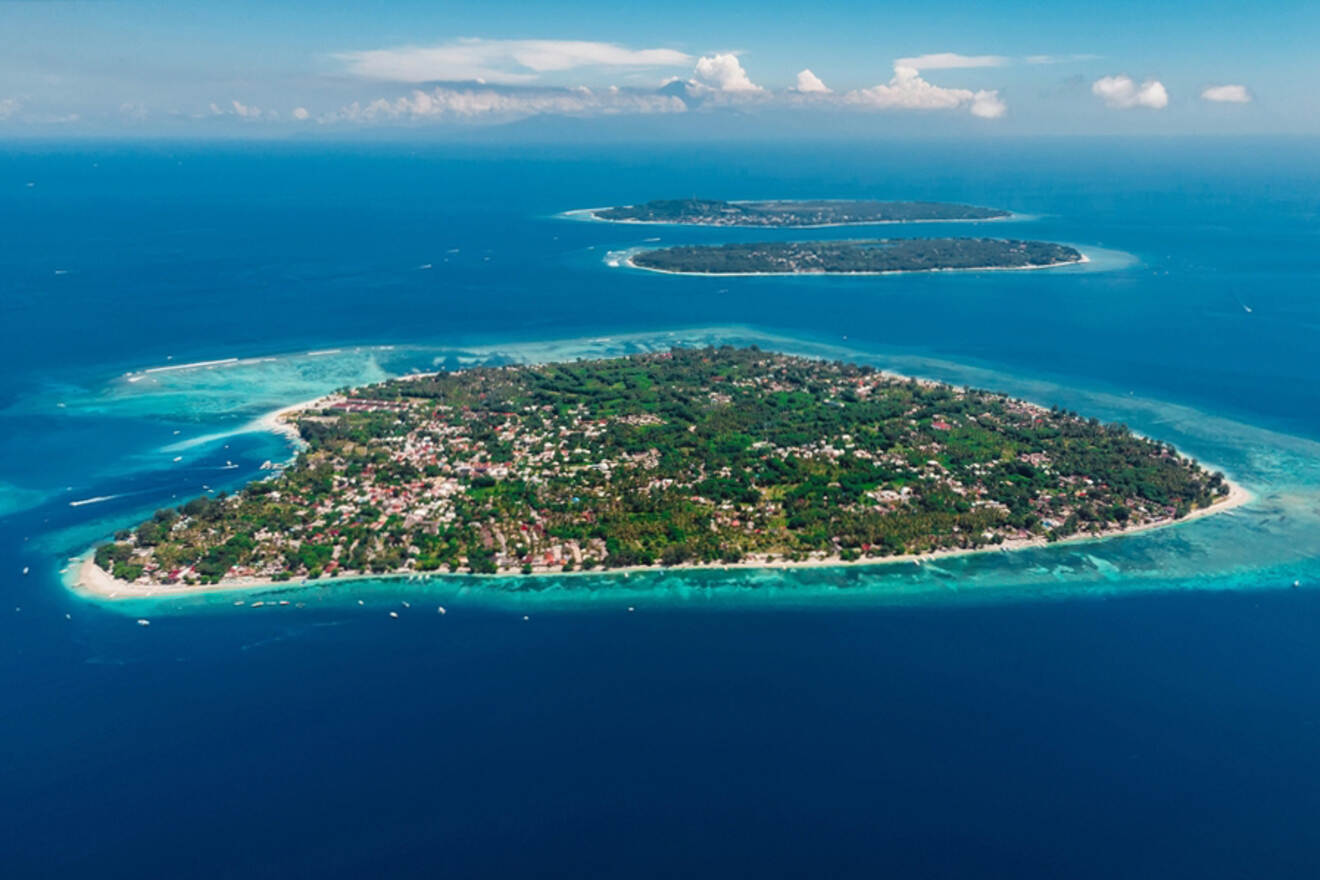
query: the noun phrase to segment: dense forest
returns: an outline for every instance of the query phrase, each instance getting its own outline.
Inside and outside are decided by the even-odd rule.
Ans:
[[[376,572],[540,572],[628,566],[860,559],[1095,533],[1174,519],[1227,493],[1227,482],[1171,449],[1128,430],[988,392],[893,377],[868,367],[733,348],[705,348],[593,361],[483,368],[400,379],[336,394],[293,416],[306,447],[285,471],[230,495],[204,496],[157,514],[98,549],[95,561],[121,579],[204,584],[246,577],[278,580]]]
[[[620,222],[639,222],[696,225],[767,227],[803,227],[876,223],[952,220],[986,220],[1007,217],[1010,213],[1004,210],[957,204],[919,201],[782,200],[733,202],[693,198],[673,200],[657,200],[638,205],[598,209],[591,213],[598,219]]]
[[[777,274],[868,273],[990,268],[1023,268],[1058,265],[1081,261],[1083,255],[1072,247],[1047,242],[973,238],[919,238],[842,241],[736,243],[716,245],[677,246],[640,252],[631,258],[634,266],[673,272],[708,274],[769,273]]]

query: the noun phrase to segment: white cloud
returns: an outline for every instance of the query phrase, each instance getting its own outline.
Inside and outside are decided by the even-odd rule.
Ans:
[[[119,111],[120,115],[128,119],[139,121],[146,119],[150,114],[144,104],[132,102],[126,102],[120,104]]]
[[[209,104],[209,111],[211,116],[229,116],[251,121],[261,119],[276,120],[280,117],[277,111],[264,111],[257,107],[245,104],[236,99],[229,101],[229,106],[223,107],[213,102]]]
[[[991,55],[969,56],[945,52],[898,59],[894,62],[896,67],[901,67],[922,70],[997,67],[1010,63],[1007,57]]]
[[[583,87],[572,89],[507,89],[481,88],[459,89],[439,87],[429,91],[413,90],[409,95],[391,99],[380,98],[365,104],[355,102],[335,113],[319,118],[321,122],[342,121],[364,123],[388,121],[459,120],[491,119],[506,120],[542,114],[553,114],[581,116],[685,112],[686,104],[678,97],[647,92],[627,91],[614,88],[596,91]]]
[[[349,72],[361,77],[402,82],[455,82],[470,81],[499,84],[525,84],[538,80],[542,74],[588,67],[671,67],[690,64],[691,57],[679,51],[663,48],[631,49],[611,43],[557,40],[487,40],[474,38],[455,41],[432,47],[403,47],[342,53],[335,57],[347,63]]]
[[[1252,101],[1252,96],[1244,85],[1236,84],[1225,84],[1223,85],[1207,87],[1201,94],[1202,99],[1213,102],[1228,103],[1248,103]]]
[[[21,107],[21,102],[14,98],[5,98],[0,100],[0,120],[6,119],[17,113]]]
[[[824,84],[822,80],[809,69],[804,69],[797,74],[794,91],[805,94],[821,94],[830,93],[832,90]]]
[[[1105,76],[1092,83],[1092,92],[1103,100],[1108,107],[1116,109],[1127,109],[1140,107],[1152,109],[1164,109],[1168,103],[1168,94],[1162,83],[1156,80],[1147,79],[1139,87],[1128,75]]]
[[[1002,117],[1008,108],[999,96],[997,90],[982,90],[974,93],[969,109],[971,114],[980,118],[992,119]]]
[[[310,112],[305,108],[300,106],[293,109],[291,112],[293,119],[300,121],[304,121],[310,119]]]
[[[977,91],[937,86],[923,79],[917,69],[896,64],[893,77],[888,83],[848,92],[844,97],[844,102],[870,109],[949,110],[967,106],[973,114],[983,118],[996,118],[1003,115],[1006,109],[996,91]]]
[[[763,92],[762,88],[751,81],[735,54],[729,52],[702,57],[696,62],[695,75],[700,83],[722,92],[738,93]]]

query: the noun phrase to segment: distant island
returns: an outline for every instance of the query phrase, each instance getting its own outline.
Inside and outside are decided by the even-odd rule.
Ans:
[[[991,220],[1012,216],[1009,211],[966,205],[919,201],[782,200],[762,201],[726,201],[694,198],[674,200],[657,200],[638,205],[595,209],[589,213],[596,219],[619,222],[719,226],[794,228],[909,222]]]
[[[79,573],[81,588],[109,597],[334,578],[447,572],[539,574],[658,566],[840,564],[1018,547],[1157,526],[1233,505],[1240,491],[1167,445],[1107,424],[989,392],[897,377],[863,366],[725,347],[533,366],[493,367],[402,378],[333,395],[284,414],[306,445],[286,470],[230,495],[203,496],[157,514],[98,548]]]
[[[674,273],[722,275],[759,274],[872,274],[950,270],[999,269],[1034,269],[1061,266],[1085,261],[1084,255],[1072,247],[1048,242],[976,238],[920,238],[841,241],[738,243],[678,246],[642,251],[631,256],[627,262],[634,267]]]

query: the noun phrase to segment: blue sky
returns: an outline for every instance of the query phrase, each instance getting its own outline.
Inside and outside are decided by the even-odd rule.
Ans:
[[[932,133],[1320,133],[1320,2],[1107,2],[1102,4],[915,2],[734,2],[675,0],[635,7],[591,0],[567,2],[359,2],[318,9],[307,3],[77,0],[0,0],[0,132],[14,136],[85,134],[228,136],[396,131],[442,132],[539,120],[544,124],[645,125],[649,131],[699,132],[739,129]]]

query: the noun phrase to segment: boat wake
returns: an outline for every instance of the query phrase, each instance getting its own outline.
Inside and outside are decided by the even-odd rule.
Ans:
[[[98,496],[85,499],[76,500],[68,502],[70,507],[79,507],[87,505],[95,504],[123,497],[121,494],[112,494],[114,495]]]

